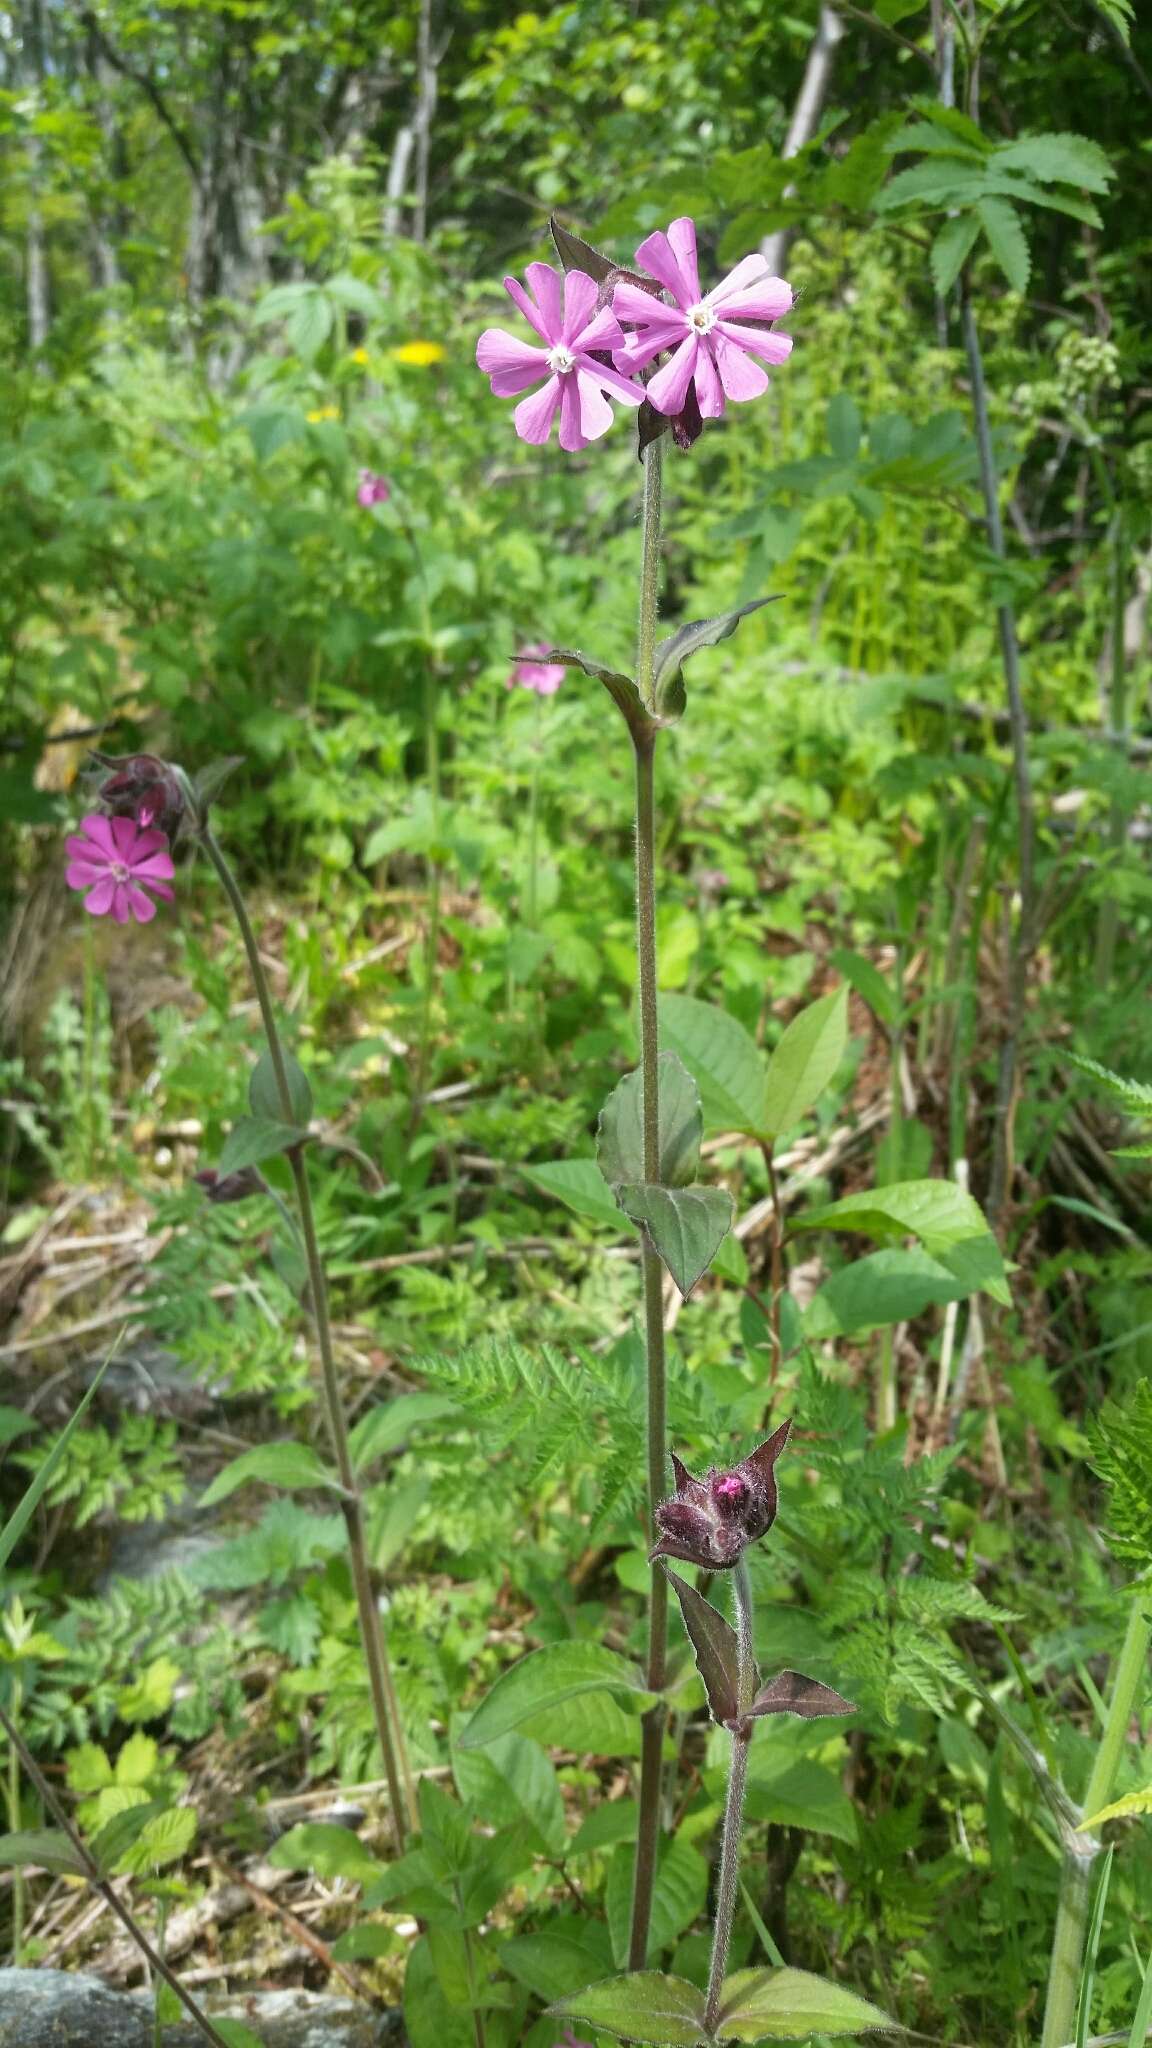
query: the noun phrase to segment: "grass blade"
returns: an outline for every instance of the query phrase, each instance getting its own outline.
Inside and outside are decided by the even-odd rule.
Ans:
[[[4,1567],[25,1529],[72,1437],[97,1391],[118,1347],[119,1338],[109,1352],[89,1388],[9,1519],[0,1532],[0,1571]]]
[[[1097,1881],[1081,1978],[1075,2040],[1075,2048],[1086,2048],[1090,2018],[1096,1963],[1115,1847],[1109,1845]]]

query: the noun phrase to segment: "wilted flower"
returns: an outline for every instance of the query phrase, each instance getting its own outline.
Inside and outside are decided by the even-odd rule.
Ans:
[[[358,504],[362,507],[369,508],[379,503],[387,502],[391,495],[391,485],[387,478],[367,468],[360,468],[356,496]]]
[[[615,284],[612,310],[633,329],[615,360],[630,372],[644,367],[666,349],[674,353],[647,385],[645,396],[659,413],[681,414],[693,383],[702,416],[712,418],[723,415],[726,398],[738,403],[762,395],[769,382],[755,355],[774,365],[784,362],[792,350],[791,337],[767,331],[765,326],[790,310],[793,292],[783,280],[770,275],[762,256],[748,255],[707,295],[701,293],[697,259],[695,224],[685,216],[672,222],[667,233],[655,232],[636,251],[636,261],[657,278],[676,303],[670,306],[623,279]]]
[[[494,396],[513,396],[546,378],[541,388],[515,408],[514,421],[519,438],[536,445],[547,441],[558,410],[560,415],[559,440],[563,450],[575,453],[606,432],[614,417],[606,393],[633,407],[639,407],[644,393],[611,365],[608,356],[625,348],[625,337],[610,307],[597,308],[597,286],[585,272],[571,269],[563,278],[547,264],[531,263],[526,271],[531,293],[512,277],[503,280],[507,291],[543,344],[535,347],[501,329],[487,329],[478,340],[476,358],[479,368],[490,376]],[[604,362],[595,360],[596,351],[604,352]]]
[[[764,1536],[776,1517],[777,1499],[774,1466],[787,1441],[791,1427],[790,1419],[745,1459],[729,1470],[710,1469],[703,1479],[694,1479],[674,1453],[672,1461],[677,1484],[675,1495],[655,1508],[654,1518],[661,1535],[649,1558],[677,1558],[711,1571],[733,1568],[748,1545]]]
[[[109,815],[130,818],[142,828],[155,827],[170,838],[175,835],[184,817],[186,805],[185,787],[181,778],[173,768],[159,757],[143,753],[123,757],[93,756],[99,767],[113,771],[98,784],[97,796]]]
[[[145,889],[170,902],[174,892],[167,884],[175,873],[165,833],[153,828],[141,830],[131,817],[106,817],[96,814],[84,818],[80,834],[69,837],[66,844],[70,859],[65,878],[69,887],[86,892],[85,909],[93,915],[111,914],[117,923],[125,924],[132,919],[145,924],[155,916],[156,905]]]
[[[547,651],[542,643],[534,643],[526,647],[522,656],[518,657],[507,679],[508,689],[518,686],[545,697],[556,694],[565,676],[564,665],[531,658],[543,656]]]

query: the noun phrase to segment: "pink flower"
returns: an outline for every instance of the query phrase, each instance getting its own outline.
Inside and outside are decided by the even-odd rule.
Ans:
[[[69,837],[66,843],[69,860],[66,877],[68,887],[87,891],[84,908],[93,915],[111,914],[117,923],[126,924],[132,917],[143,924],[154,918],[156,906],[142,884],[163,900],[172,901],[174,891],[166,885],[175,873],[165,833],[155,828],[142,829],[130,818],[90,815],[83,820],[80,834]]]
[[[790,336],[768,332],[764,326],[785,314],[792,305],[792,289],[782,280],[770,275],[761,256],[748,255],[707,295],[701,293],[697,261],[695,224],[684,216],[672,222],[668,231],[651,234],[636,252],[636,261],[656,277],[676,302],[672,307],[625,281],[616,282],[612,310],[633,328],[618,359],[628,371],[643,368],[665,349],[673,351],[670,361],[648,382],[645,395],[657,411],[671,416],[680,413],[694,382],[701,414],[712,419],[724,414],[726,398],[738,403],[762,395],[770,382],[755,355],[774,365],[785,362],[793,346]]]
[[[614,418],[606,394],[637,408],[645,394],[609,363],[597,361],[594,353],[623,351],[626,339],[610,307],[597,308],[597,286],[587,274],[574,270],[562,277],[547,264],[533,263],[526,268],[531,294],[513,277],[504,279],[505,288],[544,345],[532,346],[501,329],[486,329],[477,343],[476,360],[482,371],[490,376],[494,396],[513,396],[545,378],[542,388],[515,408],[514,421],[518,435],[527,443],[542,444],[548,440],[557,410],[560,415],[559,442],[566,452],[578,451],[607,431]]]
[[[379,503],[387,502],[391,494],[391,486],[389,480],[367,468],[360,468],[356,495],[357,502],[361,507],[370,508]]]
[[[517,658],[505,685],[510,689],[517,685],[541,696],[550,696],[556,693],[565,677],[564,665],[530,658],[543,655],[547,650],[540,642],[526,646],[523,656]]]

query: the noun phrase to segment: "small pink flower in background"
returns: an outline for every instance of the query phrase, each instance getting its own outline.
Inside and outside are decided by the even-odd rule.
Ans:
[[[765,325],[785,315],[792,305],[792,289],[781,279],[771,276],[761,256],[748,255],[707,295],[701,293],[697,260],[695,224],[686,216],[673,221],[667,231],[651,234],[636,252],[636,261],[656,277],[677,303],[670,306],[622,279],[613,291],[613,312],[633,327],[616,359],[619,366],[632,372],[648,365],[658,354],[671,349],[671,358],[647,384],[645,395],[657,411],[670,416],[681,412],[693,382],[702,416],[715,419],[724,413],[726,400],[741,402],[760,396],[770,383],[756,356],[773,365],[785,362],[793,346],[790,336],[766,331]]]
[[[550,696],[556,694],[565,678],[564,665],[531,658],[545,654],[547,650],[540,642],[525,647],[523,658],[518,658],[506,682],[509,689],[518,686],[534,692],[540,696]]]
[[[124,925],[132,919],[145,924],[155,916],[156,905],[146,891],[171,902],[174,891],[167,885],[175,873],[165,833],[153,827],[142,829],[130,818],[92,815],[83,819],[80,833],[69,837],[66,843],[69,860],[65,882],[73,889],[86,891],[85,910],[94,915],[111,914],[116,922]]]
[[[607,431],[614,417],[606,394],[637,408],[645,394],[609,363],[595,360],[596,350],[610,354],[624,350],[625,338],[615,315],[609,307],[597,309],[598,287],[586,273],[571,270],[564,278],[545,263],[527,265],[530,293],[514,277],[504,279],[505,288],[543,344],[532,346],[502,329],[487,329],[479,339],[475,358],[481,370],[490,376],[493,396],[513,396],[544,380],[541,388],[515,408],[514,421],[518,437],[534,445],[547,442],[557,411],[560,415],[559,442],[565,452],[577,452]]]
[[[379,503],[387,502],[391,495],[391,485],[387,478],[367,468],[362,468],[359,472],[359,478],[356,493],[357,502],[361,507],[370,508]]]

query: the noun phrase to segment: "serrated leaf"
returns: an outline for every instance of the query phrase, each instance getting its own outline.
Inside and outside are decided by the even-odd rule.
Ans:
[[[641,1671],[631,1661],[600,1644],[589,1642],[552,1644],[532,1652],[500,1676],[457,1739],[458,1750],[476,1749],[529,1721],[532,1717],[566,1700],[588,1692],[605,1691],[627,1695],[639,1709],[649,1701]]]
[[[647,1184],[623,1184],[616,1189],[619,1205],[634,1222],[645,1227],[653,1246],[686,1299],[708,1268],[733,1222],[733,1200],[726,1189],[701,1186],[667,1189]]]
[[[1086,1817],[1078,1825],[1078,1832],[1094,1831],[1101,1825],[1111,1820],[1152,1814],[1152,1784],[1125,1795]]]
[[[155,1872],[183,1858],[193,1846],[197,1832],[197,1815],[191,1807],[179,1806],[152,1815],[133,1841],[116,1860],[117,1869],[126,1874],[144,1875]]]
[[[786,1713],[805,1719],[850,1715],[858,1711],[857,1707],[833,1689],[798,1672],[786,1670],[758,1690],[750,1710],[750,1718],[759,1718]]]
[[[698,1167],[703,1126],[700,1097],[689,1071],[674,1051],[665,1051],[658,1055],[658,1148],[657,1181],[666,1188],[691,1185]],[[597,1154],[602,1177],[610,1186],[644,1180],[644,1092],[641,1068],[624,1077],[605,1102],[598,1121]]]
[[[704,1994],[685,1980],[645,1970],[602,1980],[548,2008],[550,2016],[577,2019],[620,2039],[650,2045],[654,2048],[692,2048],[703,2039]]]
[[[675,1592],[693,1649],[696,1664],[704,1683],[710,1712],[717,1723],[724,1725],[737,1718],[739,1711],[739,1647],[736,1632],[729,1623],[705,1597],[665,1564],[665,1574]]]
[[[847,1041],[847,988],[843,988],[806,1006],[789,1024],[769,1059],[765,1087],[762,1130],[773,1139],[794,1127],[814,1105],[840,1066]]]
[[[1042,182],[1065,183],[1099,194],[1106,193],[1116,174],[1109,157],[1098,144],[1079,134],[1054,132],[1022,137],[995,149],[992,160],[998,166],[1022,171]]]
[[[222,1177],[286,1152],[308,1137],[307,1129],[267,1117],[243,1116],[238,1118],[226,1140],[218,1164],[218,1172]]]
[[[289,344],[295,352],[306,360],[314,358],[332,333],[334,309],[331,301],[320,288],[311,288],[290,313],[287,322],[286,333]]]
[[[759,1135],[763,1119],[765,1061],[758,1047],[739,1020],[718,1006],[688,996],[668,995],[659,998],[660,1037],[682,1060],[698,1085],[706,1125],[713,1130],[730,1130]]]
[[[863,1191],[808,1211],[790,1221],[790,1230],[831,1229],[854,1231],[883,1240],[908,1234],[918,1237],[928,1251],[939,1254],[966,1240],[989,1236],[986,1220],[976,1201],[953,1181],[921,1179]]]
[[[766,2040],[806,2039],[813,2034],[852,2034],[874,2030],[894,2030],[897,2024],[884,2011],[842,1986],[804,1971],[787,1968],[775,1970],[744,1969],[725,1979],[716,2038],[751,2043]]]
[[[994,257],[1013,289],[1022,292],[1026,290],[1031,266],[1031,260],[1026,236],[1018,214],[1013,206],[1002,198],[989,197],[980,199],[976,209]]]
[[[980,234],[981,224],[976,214],[966,211],[946,221],[935,237],[930,254],[930,263],[934,286],[939,297],[944,298],[952,288]]]
[[[342,1492],[339,1478],[329,1471],[315,1450],[305,1444],[286,1441],[256,1446],[228,1463],[216,1476],[200,1499],[201,1508],[211,1506],[228,1497],[246,1483],[256,1481],[289,1490],[300,1488],[324,1488]]]
[[[0,1865],[15,1868],[38,1866],[59,1874],[86,1876],[86,1866],[63,1830],[42,1829],[0,1835]]]
[[[985,172],[983,163],[965,161],[957,157],[927,157],[920,163],[895,175],[874,201],[875,210],[882,215],[909,206],[917,206],[929,211],[940,211],[954,206],[962,208],[973,205],[983,189]]]
[[[296,1127],[308,1127],[313,1113],[312,1090],[306,1074],[291,1052],[284,1050],[283,1059],[289,1100],[287,1117],[281,1097],[271,1053],[266,1049],[260,1056],[250,1078],[249,1089],[249,1103],[253,1117],[271,1123],[283,1124],[286,1120]]]
[[[681,716],[685,707],[680,671],[684,662],[701,649],[717,644],[733,634],[743,618],[778,599],[770,596],[756,599],[710,618],[686,623],[656,646],[653,669],[653,706],[656,716],[673,722]]]

